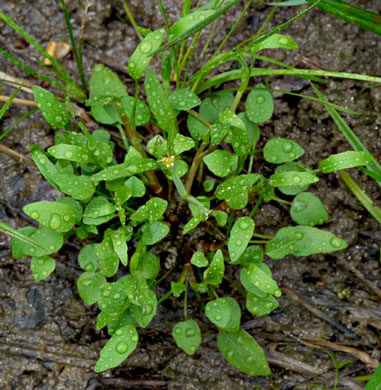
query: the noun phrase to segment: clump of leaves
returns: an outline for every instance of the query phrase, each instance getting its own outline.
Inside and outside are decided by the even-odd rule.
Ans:
[[[31,267],[36,282],[48,277],[55,269],[55,255],[66,241],[75,237],[86,241],[77,257],[83,272],[77,281],[78,293],[86,304],[98,304],[100,310],[96,326],[98,330],[107,327],[110,338],[102,350],[94,370],[102,371],[118,366],[133,352],[138,343],[138,327],[147,327],[156,314],[158,303],[172,295],[183,300],[186,308],[189,287],[202,302],[206,317],[218,329],[217,344],[224,357],[236,368],[249,375],[270,375],[270,370],[263,351],[252,336],[241,328],[241,305],[230,295],[220,297],[226,267],[238,267],[248,311],[255,316],[267,315],[277,308],[281,292],[263,258],[281,259],[288,255],[303,256],[340,250],[348,246],[344,240],[327,231],[314,227],[326,222],[329,216],[320,199],[306,190],[319,180],[319,175],[368,164],[373,157],[365,152],[346,152],[330,156],[314,168],[295,161],[304,154],[304,149],[295,141],[283,138],[270,139],[261,151],[256,148],[261,124],[271,118],[274,108],[271,92],[262,84],[258,84],[246,95],[255,54],[262,49],[273,48],[297,49],[297,45],[291,38],[273,32],[223,54],[216,53],[201,69],[190,77],[181,75],[187,59],[182,48],[186,38],[199,32],[238,1],[234,1],[210,2],[201,8],[189,11],[166,31],[161,29],[148,33],[132,55],[128,65],[129,74],[135,81],[135,94],[131,97],[116,73],[101,64],[95,67],[89,83],[90,96],[86,103],[95,119],[101,124],[114,126],[120,130],[126,151],[123,161],[117,161],[114,152],[117,146],[107,130],[100,129],[90,133],[82,122],[76,121],[69,99],[65,105],[50,92],[39,87],[33,89],[35,100],[47,122],[56,130],[55,145],[45,151],[35,144],[29,152],[41,173],[51,185],[63,194],[53,202],[41,201],[24,206],[25,213],[41,224],[39,228],[26,227],[16,231],[7,229],[13,235],[12,250],[15,258],[32,256]],[[158,301],[155,288],[163,272],[159,258],[155,253],[156,244],[165,239],[172,240],[171,233],[176,233],[182,228],[184,250],[194,252],[188,261],[180,254],[176,264],[180,274],[177,281],[172,281],[167,294]],[[273,238],[256,233],[255,214],[261,202],[290,202],[290,215],[295,224],[278,230]],[[241,84],[236,93],[219,89],[205,95],[197,88],[216,66],[233,59],[241,68]],[[189,319],[185,309],[184,319],[173,326],[173,336],[177,346],[189,355],[193,355],[202,341],[202,333],[196,319]],[[189,246],[187,235],[198,228],[220,236],[218,244],[199,250]],[[270,174],[253,173],[254,161],[261,153]],[[161,78],[148,66],[156,53],[162,59]],[[146,146],[139,134],[138,127],[156,128]],[[180,224],[171,222],[168,214],[178,213]],[[245,95],[244,111],[237,113],[237,107]],[[278,198],[278,193],[294,197],[292,202]],[[145,91],[146,101],[139,99]],[[74,117],[70,123],[68,112]],[[168,204],[175,204],[169,212]]]

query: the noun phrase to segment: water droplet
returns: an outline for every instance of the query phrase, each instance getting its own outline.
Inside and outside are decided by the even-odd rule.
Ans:
[[[54,213],[53,213],[50,218],[49,225],[51,229],[58,229],[61,224],[61,219],[59,215]]]
[[[285,142],[282,149],[283,149],[283,151],[287,153],[291,151],[293,148],[293,144],[289,142]]]
[[[61,122],[62,121],[62,117],[58,115],[55,117],[55,119],[57,122]]]
[[[110,291],[109,290],[105,290],[103,293],[104,298],[105,297],[108,297],[110,295]]]
[[[191,337],[195,335],[195,331],[192,329],[187,329],[186,332],[186,336]]]
[[[239,223],[239,227],[243,230],[246,230],[248,227],[248,223],[244,221],[242,221]]]
[[[286,37],[282,37],[279,39],[279,43],[283,45],[286,45],[288,42],[288,38]]]
[[[93,272],[95,267],[93,263],[89,263],[87,264],[86,264],[84,268],[85,270],[85,271],[89,272]]]
[[[221,321],[222,317],[220,314],[218,314],[215,316],[215,320],[217,321]]]
[[[71,219],[70,215],[64,215],[63,219],[65,219],[63,220],[67,222]]]
[[[122,341],[120,342],[116,345],[116,351],[121,354],[125,353],[126,351],[127,353],[128,348],[128,344],[125,342]]]
[[[37,211],[33,211],[31,214],[31,217],[36,220],[38,219],[40,215],[39,214]]]
[[[237,340],[237,343],[242,345],[244,342],[244,340],[242,336],[239,336]]]
[[[259,105],[260,104],[264,103],[265,99],[264,96],[260,95],[258,97],[257,95],[256,101]]]
[[[119,293],[115,293],[117,294],[114,294],[113,298],[115,299],[119,299],[120,298],[120,294]]]
[[[300,232],[296,232],[295,235],[295,239],[297,240],[301,240],[304,236],[304,234]]]
[[[131,336],[131,340],[134,342],[137,342],[138,340],[138,336],[135,334]]]
[[[258,287],[262,284],[258,281],[255,281],[254,284],[257,288]]]
[[[295,175],[292,179],[293,183],[298,184],[301,182],[301,178],[299,176]]]
[[[44,264],[44,260],[43,259],[39,259],[38,262],[39,265],[43,265]]]
[[[121,336],[123,333],[122,329],[118,329],[115,333],[117,336]]]
[[[235,244],[238,246],[242,245],[242,240],[236,240]]]
[[[152,305],[148,304],[149,305],[145,305],[143,308],[143,313],[145,313],[147,315],[151,314],[153,310],[153,309]]]
[[[230,359],[233,355],[233,351],[228,351],[227,355]]]
[[[81,281],[81,285],[85,287],[90,287],[88,286],[92,285],[92,281],[88,279],[83,280]]]
[[[200,19],[201,21],[205,19],[205,15],[200,15],[199,17],[199,21]]]
[[[73,154],[71,151],[68,151],[64,153],[64,157],[69,159],[72,158]]]
[[[306,202],[300,200],[296,200],[294,203],[293,207],[294,207],[297,212],[299,212],[305,209],[308,205]]]
[[[143,53],[146,54],[150,52],[152,49],[152,44],[149,42],[144,42],[139,46],[139,50]]]
[[[41,158],[39,161],[41,165],[45,165],[47,161],[46,160],[45,158]]]
[[[177,327],[175,330],[175,334],[180,335],[182,332],[181,328]]]
[[[337,238],[339,237],[335,237],[331,239],[330,242],[330,243],[333,247],[338,248],[340,247],[342,242],[341,239]]]

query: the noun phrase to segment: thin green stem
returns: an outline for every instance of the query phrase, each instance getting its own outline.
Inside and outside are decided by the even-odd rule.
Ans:
[[[255,205],[251,211],[249,215],[250,218],[252,218],[259,207],[263,199],[263,195],[262,197],[261,193],[258,197],[257,201]]]
[[[122,140],[124,146],[126,151],[130,148],[129,147],[126,135],[125,134],[124,130],[121,125],[117,125],[117,127],[121,136]]]
[[[129,9],[128,5],[126,1],[123,1],[123,6],[126,13],[127,17],[134,29],[138,37],[141,41],[144,39],[143,35],[141,34],[138,27],[139,27],[133,15]]]
[[[253,233],[253,237],[262,238],[267,240],[268,239],[270,240],[274,238],[274,236],[269,236],[256,233]]]

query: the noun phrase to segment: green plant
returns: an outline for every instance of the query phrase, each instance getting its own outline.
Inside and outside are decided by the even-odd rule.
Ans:
[[[331,233],[314,227],[327,221],[328,215],[321,201],[306,189],[324,174],[372,163],[372,155],[364,151],[350,151],[333,155],[319,163],[318,167],[308,167],[296,161],[305,150],[292,140],[282,138],[270,139],[261,151],[256,148],[261,124],[272,117],[274,105],[270,90],[260,82],[246,96],[251,75],[293,74],[320,81],[316,76],[333,76],[380,82],[379,78],[333,72],[253,68],[258,51],[275,48],[298,49],[297,44],[289,37],[278,34],[280,27],[249,40],[227,52],[220,53],[221,46],[200,70],[190,76],[188,70],[196,40],[186,48],[186,38],[199,33],[239,1],[227,1],[212,1],[200,8],[191,10],[189,1],[184,2],[183,17],[165,30],[141,31],[145,36],[129,60],[128,71],[135,83],[134,97],[129,95],[126,87],[114,72],[102,65],[95,66],[89,84],[89,96],[85,103],[99,124],[114,126],[120,130],[121,141],[117,145],[108,131],[101,129],[91,132],[77,119],[68,94],[64,103],[47,90],[37,86],[33,88],[35,102],[46,120],[56,131],[55,144],[46,151],[35,145],[30,149],[32,158],[47,181],[65,196],[58,197],[55,202],[42,201],[26,205],[23,212],[41,224],[39,228],[25,227],[17,231],[1,223],[0,229],[12,235],[12,253],[15,258],[32,257],[31,269],[36,282],[46,278],[55,270],[54,253],[58,252],[65,241],[75,237],[86,242],[77,257],[83,272],[77,282],[79,294],[86,304],[98,304],[100,311],[96,327],[101,329],[107,326],[110,339],[101,351],[95,370],[102,371],[118,366],[134,351],[138,342],[137,326],[147,327],[156,313],[157,305],[172,295],[184,301],[184,320],[174,325],[173,336],[176,343],[186,354],[193,355],[201,342],[201,331],[197,321],[188,318],[188,288],[193,290],[206,316],[218,329],[217,345],[224,357],[236,368],[249,375],[269,375],[270,371],[263,351],[251,335],[240,327],[241,307],[231,296],[218,296],[217,288],[225,281],[242,290],[236,283],[225,276],[225,267],[239,267],[248,311],[257,316],[267,315],[279,306],[276,298],[282,295],[269,267],[263,262],[264,254],[273,259],[281,259],[289,254],[300,256],[337,251],[347,247],[347,243]],[[186,248],[187,235],[199,227],[203,235],[219,237],[219,243],[202,251],[192,247],[187,248],[193,253],[190,259],[178,258],[179,278],[171,283],[167,293],[158,300],[154,287],[162,281],[160,261],[153,251],[160,241],[177,233],[179,222],[170,222],[169,214],[174,212],[184,225],[182,232]],[[297,225],[280,228],[273,238],[256,232],[254,216],[261,203],[272,201],[289,204],[291,217]],[[136,128],[154,124],[160,131],[146,142]],[[215,67],[232,60],[239,69],[209,77]],[[222,90],[204,91],[235,79],[241,80],[236,92]],[[262,153],[269,174],[258,174],[253,168]],[[149,65],[155,53],[161,60],[161,79]],[[115,148],[127,150],[123,162],[116,161]],[[144,90],[148,105],[138,97],[144,92],[140,81],[145,73]],[[279,198],[276,192],[294,197],[292,202]],[[328,107],[334,106],[320,97],[316,99]],[[124,275],[116,278],[119,267]],[[237,113],[242,105],[246,110]]]

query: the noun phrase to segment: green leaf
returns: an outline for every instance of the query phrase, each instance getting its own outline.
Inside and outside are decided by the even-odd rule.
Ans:
[[[193,139],[189,137],[184,136],[180,134],[177,134],[174,140],[174,150],[176,154],[180,154],[191,149],[195,146],[195,143]]]
[[[216,182],[206,179],[203,183],[203,187],[206,192],[209,192],[213,190],[215,183]]]
[[[245,106],[246,114],[249,120],[255,123],[262,123],[268,121],[272,116],[274,109],[274,105],[271,93],[267,89],[262,83],[259,83],[251,90],[247,98]]]
[[[90,245],[85,245],[81,250],[78,257],[78,261],[81,268],[87,272],[93,272],[97,271],[98,267],[98,257],[96,254],[96,244],[88,244]]]
[[[143,126],[149,122],[151,116],[149,108],[142,100],[138,99],[137,100],[135,115],[135,126]],[[132,118],[132,112],[135,98],[131,96],[124,96],[121,100],[123,107],[124,112],[130,121]]]
[[[31,264],[31,268],[33,275],[34,280],[37,282],[46,278],[55,270],[56,263],[54,259],[48,256],[45,256],[41,257],[32,257]]]
[[[172,107],[169,102],[166,94],[159,81],[158,77],[152,69],[148,68],[147,71],[144,85],[149,105],[157,121],[158,126],[168,134],[168,145],[169,153],[172,155],[171,144],[173,148],[173,141],[177,131],[175,123],[176,117]]]
[[[128,71],[130,75],[133,79],[138,80],[143,74],[146,69],[149,65],[152,55],[155,51],[159,49],[163,41],[165,30],[163,29],[158,29],[148,34],[140,43],[131,56],[128,63]]]
[[[249,280],[254,286],[262,291],[267,294],[271,294],[277,296],[277,297],[281,296],[281,291],[276,283],[272,278],[271,272],[269,273],[266,265],[264,264],[258,265],[253,263],[246,267],[247,271],[246,275]]]
[[[371,378],[367,384],[365,388],[365,390],[380,390],[381,388],[381,364],[379,364],[377,369],[374,372]]]
[[[291,38],[287,36],[279,34],[272,34],[272,35],[258,43],[254,42],[248,46],[253,52],[257,52],[264,49],[271,49],[282,48],[292,50],[297,50],[299,47],[297,43]],[[275,5],[269,3],[267,5]]]
[[[63,144],[59,144],[49,148],[48,151],[54,158],[77,162],[82,163],[87,163],[89,160],[89,155],[86,149],[79,146]]]
[[[125,229],[122,227],[115,231],[111,231],[110,235],[113,246],[115,252],[118,256],[121,262],[124,266],[127,266],[128,260],[128,255],[127,250],[128,252],[127,243],[126,245],[127,238],[125,233]]]
[[[225,297],[223,298],[219,298],[213,301],[208,302],[205,307],[205,313],[209,320],[213,323],[219,328],[227,332],[236,332],[240,329],[241,311],[240,307],[236,300],[230,297]]]
[[[260,132],[258,124],[256,123],[251,122],[248,118],[245,112],[238,113],[238,117],[242,120],[246,127],[248,137],[250,140],[250,144],[251,148],[255,148],[256,145],[260,137]]]
[[[26,243],[23,241],[15,237],[12,237],[11,244],[12,253],[12,257],[15,259],[19,259],[24,258],[28,256],[24,251],[26,247]],[[35,227],[29,226],[25,226],[27,227],[20,228],[17,232],[27,237],[29,237],[37,230]]]
[[[237,157],[234,155],[224,150],[215,150],[214,152],[204,157],[203,161],[204,161],[210,171],[214,174],[219,177],[224,177],[231,173],[234,168],[233,168],[237,163]]]
[[[294,199],[291,206],[290,213],[291,217],[296,224],[311,226],[324,223],[328,220],[329,216],[324,206],[318,197],[311,193],[306,192],[302,192],[297,195]]]
[[[114,215],[116,210],[114,204],[108,201],[105,197],[101,196],[97,196],[90,201],[87,205],[84,211],[83,223],[90,225],[99,225],[104,223],[112,219]]]
[[[133,197],[142,197],[145,195],[146,189],[144,184],[143,181],[134,176],[131,176],[124,184],[124,186],[130,189],[132,198]]]
[[[205,270],[203,275],[205,284],[217,285],[221,283],[224,275],[225,270],[224,261],[223,255],[221,250],[218,250],[215,254],[212,261],[207,269]]]
[[[225,110],[229,110],[232,105],[234,100],[234,96],[232,92],[223,90],[212,94],[207,96],[202,102],[200,108],[200,115],[206,120],[211,123],[217,122],[219,118],[220,113]]]
[[[250,146],[251,142],[249,138],[246,130],[243,130],[235,127],[231,127],[229,133],[229,139],[225,140],[230,143],[232,146],[235,153],[239,156],[246,156],[250,151]]]
[[[240,279],[241,283],[247,291],[256,295],[257,296],[261,297],[265,297],[268,293],[262,291],[262,290],[254,285],[251,281],[248,276],[248,268],[242,268],[240,272]],[[268,271],[267,270],[267,268],[263,267],[264,272]]]
[[[70,206],[74,212],[75,218],[75,223],[79,223],[82,219],[83,213],[83,209],[80,203],[77,201],[69,197],[61,197],[61,196],[56,198],[56,202],[64,204]]]
[[[196,28],[201,23],[207,18],[212,15],[216,12],[212,10],[206,10],[204,11],[199,11],[193,12],[183,17],[175,22],[168,30],[168,41],[172,41],[177,38],[190,36],[188,34]]]
[[[68,124],[69,119],[69,115],[60,101],[58,101],[52,93],[38,86],[32,87],[34,98],[38,108],[40,109],[44,117],[49,124],[55,128],[63,127]]]
[[[264,254],[262,249],[260,246],[254,245],[252,246],[247,247],[243,254],[234,262],[232,260],[232,263],[236,264],[240,264],[246,267],[253,263],[260,265],[263,261]]]
[[[132,303],[139,306],[143,306],[151,302],[151,298],[149,295],[149,289],[147,283],[142,274],[135,270],[135,273],[122,277],[118,281],[124,288],[128,298]]]
[[[218,118],[219,122],[225,125],[232,126],[240,129],[246,132],[246,127],[244,123],[240,118],[238,118],[240,117],[231,111],[226,109],[220,113]]]
[[[248,311],[252,314],[256,316],[262,316],[267,315],[280,306],[273,296],[269,294],[264,297],[259,297],[249,292],[246,299],[246,304]]]
[[[139,325],[131,314],[129,310],[126,310],[115,318],[108,322],[108,333],[111,337],[119,328],[125,327],[124,326],[128,325],[132,326],[136,328]]]
[[[265,355],[261,347],[259,346],[251,335],[242,329],[234,333],[220,331],[217,338],[217,342],[219,350],[225,358],[234,367],[240,371],[250,376],[266,376],[271,374]]]
[[[245,216],[238,219],[233,226],[230,235],[228,246],[229,254],[231,259],[233,263],[238,260],[245,250],[254,232],[255,224],[253,219]]]
[[[219,210],[213,210],[212,213],[216,220],[218,225],[223,227],[224,226],[225,226],[227,221],[228,215],[226,212]]]
[[[294,162],[289,162],[282,165],[276,167],[275,172],[275,173],[290,172],[308,172],[312,171],[309,168],[305,167],[300,163]],[[309,186],[309,184],[307,184],[302,186],[300,185],[282,186],[278,187],[279,191],[287,195],[295,195],[306,190]]]
[[[191,264],[192,264],[198,267],[204,267],[208,266],[209,263],[207,259],[203,253],[199,251],[196,251],[192,256],[191,260]]]
[[[122,363],[136,348],[139,339],[138,334],[135,327],[131,325],[126,325],[116,330],[111,338],[102,349],[100,353],[100,357],[96,364],[95,369],[96,372],[100,372],[116,367]]]
[[[269,180],[269,184],[274,187],[285,186],[292,186],[296,185],[301,186],[308,184],[315,183],[320,180],[313,174],[305,172],[283,172],[281,173],[277,173],[270,176]]]
[[[223,140],[228,138],[229,132],[229,126],[223,124],[219,122],[212,124],[210,128],[210,140],[212,145],[219,145]]]
[[[106,279],[100,272],[90,273],[86,272],[81,274],[77,281],[77,286],[79,294],[83,301],[87,304],[93,304],[98,301],[99,291],[101,286],[106,283]]]
[[[154,222],[162,219],[163,215],[167,208],[168,202],[163,199],[157,197],[153,197],[147,201],[145,205],[143,205],[136,210],[132,215],[131,213],[130,219],[136,223],[147,221]]]
[[[247,205],[248,201],[248,192],[249,190],[259,178],[260,176],[256,174],[250,174],[246,175],[241,175],[227,180],[223,183],[217,186],[216,191],[216,195],[217,199],[222,200],[226,200],[227,204],[233,209],[242,209]]]
[[[319,163],[319,169],[324,173],[328,173],[343,169],[366,165],[373,160],[373,156],[369,153],[364,152],[360,151],[348,151],[341,153],[332,155]]]
[[[131,176],[150,170],[153,170],[157,168],[157,164],[155,160],[146,158],[148,159],[140,159],[132,163],[129,161],[116,165],[106,168],[91,177],[92,181],[114,180]]]
[[[154,280],[157,276],[159,272],[160,268],[160,260],[157,256],[152,253],[145,253],[140,259],[138,264],[137,269],[145,279],[150,280]]]
[[[110,323],[115,320],[115,318],[104,312],[100,312],[97,318],[96,327],[97,330],[99,330],[103,328]],[[116,317],[117,318],[120,316]]]
[[[128,95],[126,87],[121,81],[116,73],[112,71],[108,68],[101,64],[97,64],[93,69],[93,72],[90,81],[90,98],[98,97],[107,95],[115,97],[122,97]]]
[[[201,104],[201,101],[196,94],[192,91],[186,88],[180,88],[182,89],[177,89],[169,95],[169,101],[172,107],[176,110],[189,110]]]
[[[46,227],[42,226],[33,232],[29,237],[39,246],[37,247],[24,243],[24,248],[23,250],[26,255],[39,257],[48,255],[57,251],[62,247],[64,241],[61,233]]]
[[[115,282],[113,283],[103,283],[99,290],[98,303],[100,310],[113,317],[117,316],[119,312],[120,314],[125,308],[127,297],[122,284]]]
[[[184,283],[178,282],[171,282],[171,291],[173,295],[177,298],[179,298],[183,292],[185,292],[187,288]]]
[[[157,299],[156,295],[153,290],[148,290],[147,295],[149,299],[143,306],[134,305],[134,304],[130,306],[129,310],[132,316],[134,317],[138,324],[144,328],[146,328],[156,314],[157,308]]]
[[[197,216],[192,218],[191,218],[184,227],[183,232],[183,234],[187,234],[190,231],[197,227],[199,224],[207,219],[205,216]]]
[[[345,241],[329,232],[317,229],[317,228],[306,226],[298,226],[294,227],[288,227],[278,230],[275,238],[269,241],[266,245],[266,254],[273,259],[280,259],[289,254],[297,256],[308,256],[312,254],[323,253],[327,253],[345,249],[348,245]]]
[[[56,179],[57,171],[54,165],[48,158],[43,150],[40,146],[35,144],[29,149],[31,156],[33,160],[36,164],[39,170],[44,177],[55,189],[60,190],[60,189],[55,179]]]
[[[66,232],[70,230],[75,224],[75,219],[76,219],[74,211],[71,206],[58,202],[41,201],[41,202],[32,203],[24,206],[23,211],[29,216],[37,221],[43,226],[48,227],[59,232]]]
[[[159,159],[167,155],[168,153],[167,141],[160,135],[157,135],[148,141],[147,146],[147,151],[152,155]]]
[[[265,146],[263,151],[265,160],[270,163],[279,164],[286,162],[289,162],[298,158],[304,154],[304,149],[295,142],[291,140],[284,138],[273,138],[268,141]]]
[[[165,223],[156,221],[158,222],[148,223],[144,225],[143,226],[141,230],[143,235],[142,240],[143,244],[148,245],[153,245],[168,235],[170,229],[169,228]]]
[[[197,142],[202,141],[206,135],[208,131],[208,127],[202,122],[198,119],[191,115],[188,115],[187,122],[187,126],[190,133],[193,139]]]
[[[201,343],[201,334],[200,329],[196,321],[192,320],[188,320],[183,322],[179,322],[173,327],[172,334],[177,346],[181,349],[186,353],[191,356],[194,354]]]
[[[193,217],[203,217],[205,211],[200,207],[199,206],[192,203],[189,203],[188,206],[190,209]],[[209,209],[210,207],[210,198],[209,198],[205,196],[199,196],[196,198],[204,207],[204,209]]]
[[[90,177],[82,175],[78,176],[74,174],[69,173],[65,174],[61,173],[55,176],[55,180],[59,187],[60,191],[68,195],[77,200],[86,201],[91,198],[95,191],[95,187]]]
[[[101,244],[97,244],[95,250],[96,254],[100,259],[98,263],[99,265],[99,269],[102,274],[107,277],[111,277],[115,275],[118,270],[119,263],[119,259],[117,255],[113,250],[112,244],[109,235],[105,235],[104,239]]]

